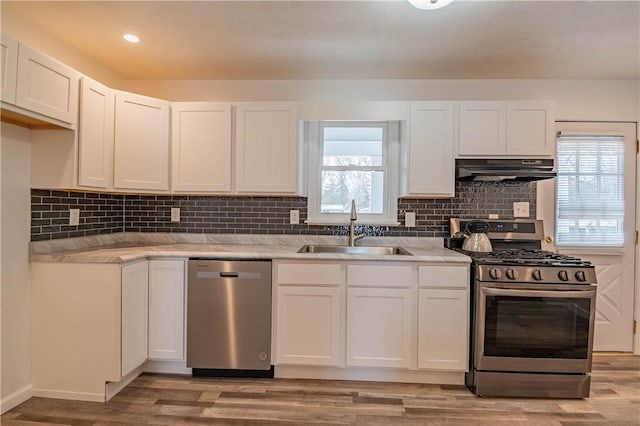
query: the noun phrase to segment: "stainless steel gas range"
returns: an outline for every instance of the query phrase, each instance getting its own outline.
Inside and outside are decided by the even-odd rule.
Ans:
[[[488,220],[489,226],[488,234],[494,251],[487,253],[463,252],[472,257],[471,280],[471,301],[470,364],[466,379],[467,386],[476,394],[482,396],[539,397],[556,398],[583,398],[589,396],[596,294],[596,278],[594,266],[577,258],[541,250],[542,222],[534,220]],[[469,220],[452,218],[449,248],[460,250],[464,237],[461,232]]]

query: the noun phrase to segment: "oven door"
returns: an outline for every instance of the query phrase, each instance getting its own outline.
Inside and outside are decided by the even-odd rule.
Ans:
[[[477,300],[474,366],[477,370],[490,371],[565,373],[585,373],[591,370],[596,287],[592,285],[578,286],[523,285],[518,286],[488,283],[479,283],[479,290],[476,294]]]

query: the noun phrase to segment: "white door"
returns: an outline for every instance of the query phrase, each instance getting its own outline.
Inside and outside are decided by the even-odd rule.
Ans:
[[[411,367],[415,327],[415,311],[416,291],[411,289],[361,288],[348,288],[347,293],[347,365],[353,366],[407,368]]]
[[[133,264],[129,264],[122,267],[122,291],[121,295],[122,301],[121,360],[121,373],[123,377],[145,362],[147,358],[148,316],[148,261],[142,261]]]
[[[148,355],[150,359],[179,360],[184,359],[184,303],[185,283],[184,272],[185,262],[181,260],[149,260],[149,318]]]
[[[561,133],[557,141],[557,158],[558,178],[540,182],[538,188],[540,207],[538,211],[544,220],[546,243],[544,248],[579,257],[595,264],[598,285],[594,350],[601,351],[631,351],[633,347],[633,310],[634,302],[636,174],[636,138],[635,123],[601,123],[564,122],[556,124],[556,130]],[[614,152],[617,148],[625,150],[616,158]]]
[[[278,364],[321,365],[338,366],[342,364],[344,358],[343,351],[344,298],[342,289],[337,287],[286,286],[279,286],[277,290],[276,355]]]

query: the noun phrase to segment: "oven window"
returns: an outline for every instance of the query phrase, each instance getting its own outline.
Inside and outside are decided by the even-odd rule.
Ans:
[[[558,358],[581,359],[587,358],[589,333],[590,299],[495,296],[486,296],[486,303],[484,354],[490,356],[540,358]]]

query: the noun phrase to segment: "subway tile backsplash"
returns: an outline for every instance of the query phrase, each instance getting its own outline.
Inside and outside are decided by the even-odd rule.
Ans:
[[[303,223],[307,216],[307,197],[246,197],[191,195],[130,195],[32,189],[32,216],[31,239],[36,241],[119,232],[157,232],[204,233],[347,235],[347,224],[334,226],[312,226]],[[536,183],[509,182],[505,183],[487,183],[457,182],[455,197],[443,199],[421,199],[403,198],[398,200],[398,216],[401,226],[395,227],[362,226],[359,231],[374,235],[397,236],[444,237],[449,233],[448,219],[454,217],[487,218],[489,214],[497,214],[502,218],[513,218],[512,203],[516,201],[529,201],[531,218],[536,216]],[[80,226],[68,226],[70,208],[80,208]],[[404,211],[416,212],[416,228],[404,228]],[[289,225],[289,212],[292,208],[300,211],[300,225]],[[171,222],[171,207],[180,207],[181,219],[178,223]]]

